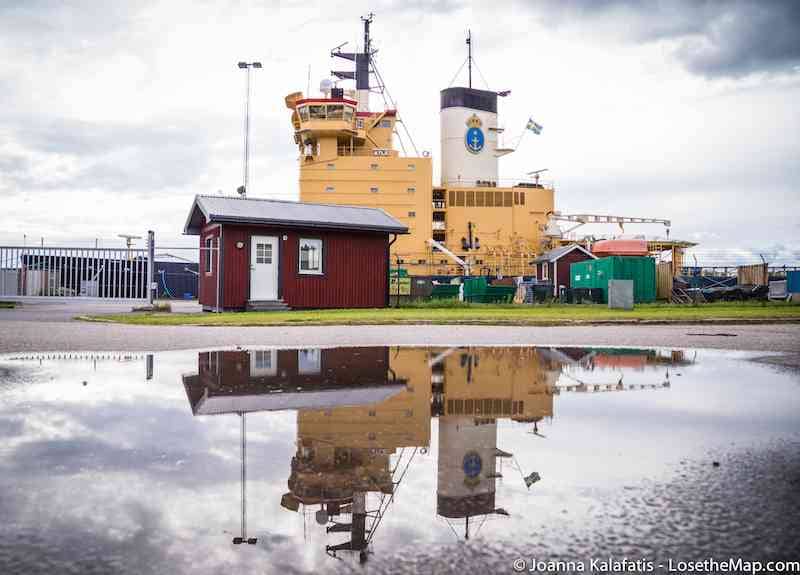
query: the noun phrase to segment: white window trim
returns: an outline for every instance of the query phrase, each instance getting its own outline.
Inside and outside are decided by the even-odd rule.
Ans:
[[[213,275],[213,271],[214,267],[213,264],[214,242],[214,237],[207,237],[205,240],[206,255],[205,260],[204,271],[206,275]]]
[[[325,251],[324,241],[320,238],[300,238],[298,242],[298,273],[302,275],[324,275],[324,249]],[[303,242],[318,242],[320,251],[319,262],[319,270],[305,270],[301,269],[301,251]]]

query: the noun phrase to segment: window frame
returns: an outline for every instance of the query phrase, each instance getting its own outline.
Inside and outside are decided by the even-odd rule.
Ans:
[[[305,276],[320,276],[324,275],[325,265],[325,243],[321,237],[300,237],[298,240],[298,253],[297,274]],[[312,242],[318,244],[320,252],[319,257],[319,265],[318,269],[302,269],[302,250],[304,242]]]
[[[213,275],[213,260],[212,256],[214,249],[214,236],[209,236],[205,238],[205,250],[204,273],[207,275]]]

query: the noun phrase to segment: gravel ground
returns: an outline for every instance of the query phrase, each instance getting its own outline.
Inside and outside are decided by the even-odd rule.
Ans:
[[[76,322],[72,317],[86,313],[111,313],[130,309],[119,304],[48,304],[27,305],[13,310],[0,310],[0,352],[33,351],[115,350],[138,351],[154,351],[203,348],[215,346],[254,345],[476,345],[593,345],[686,347],[778,352],[791,355],[780,359],[769,359],[772,363],[800,365],[800,324],[716,325],[582,326],[535,327],[505,326],[499,327],[462,325],[444,326],[313,326],[257,327],[143,326]],[[179,311],[193,311],[197,306],[179,303]]]

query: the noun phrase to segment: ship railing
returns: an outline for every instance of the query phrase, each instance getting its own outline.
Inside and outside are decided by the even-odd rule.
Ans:
[[[337,154],[340,156],[347,156],[370,157],[380,158],[381,157],[396,157],[400,154],[396,150],[389,148],[361,148],[337,147]]]

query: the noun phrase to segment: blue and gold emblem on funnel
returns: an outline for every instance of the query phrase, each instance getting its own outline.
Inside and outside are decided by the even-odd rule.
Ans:
[[[473,114],[467,121],[466,124],[468,128],[465,135],[465,144],[469,152],[476,154],[480,153],[484,147],[485,141],[484,133],[481,128],[482,124],[481,120],[477,115]]]

